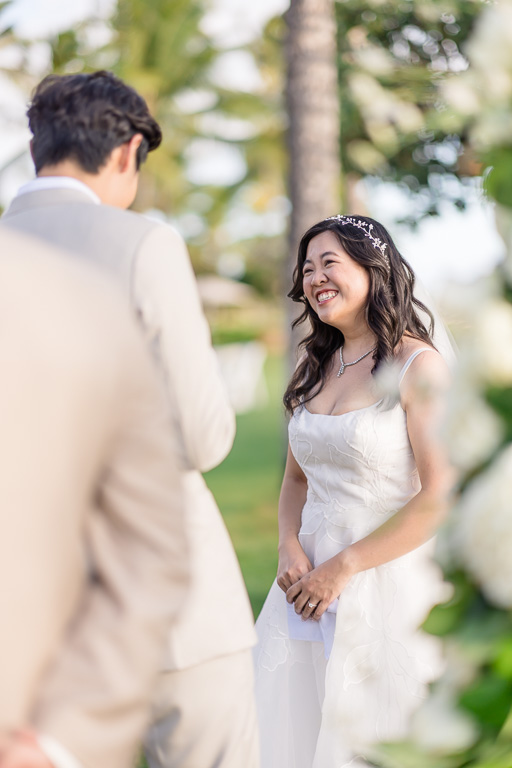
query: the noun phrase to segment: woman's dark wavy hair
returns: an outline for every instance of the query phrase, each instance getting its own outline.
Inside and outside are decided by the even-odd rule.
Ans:
[[[311,331],[298,347],[305,352],[289,383],[283,399],[286,408],[291,414],[301,402],[308,402],[321,391],[325,383],[329,364],[335,351],[345,342],[340,330],[321,321],[305,297],[303,287],[303,267],[310,241],[323,232],[333,232],[348,255],[367,270],[370,284],[366,310],[366,321],[377,338],[372,374],[383,361],[391,360],[405,333],[432,346],[434,318],[426,306],[413,296],[415,278],[411,267],[400,254],[387,230],[378,222],[368,217],[356,216],[357,220],[373,225],[372,234],[386,244],[385,256],[364,232],[352,224],[335,219],[326,219],[312,226],[303,236],[299,244],[297,264],[293,276],[293,286],[288,295],[293,301],[303,304],[303,312],[292,324],[293,328],[310,319]],[[418,314],[418,309],[426,313],[431,320],[428,331]]]

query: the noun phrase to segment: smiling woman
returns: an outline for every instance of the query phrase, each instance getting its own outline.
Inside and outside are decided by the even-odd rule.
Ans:
[[[308,402],[325,386],[329,367],[340,348],[346,360],[353,361],[371,349],[374,353],[364,368],[374,373],[383,361],[393,361],[404,336],[432,345],[433,322],[430,312],[414,295],[414,275],[411,268],[398,251],[386,229],[376,221],[363,217],[356,219],[341,216],[327,219],[310,228],[301,240],[290,298],[304,306],[303,313],[295,320],[295,325],[309,320],[312,330],[303,343],[305,354],[291,380],[284,397],[285,406],[291,413],[301,401]],[[428,332],[417,310],[423,311],[432,322]],[[369,389],[374,390],[374,382],[371,377],[367,382]]]
[[[437,643],[416,629],[441,594],[441,577],[431,562],[429,541],[444,515],[451,476],[435,427],[441,418],[444,391],[448,384],[447,368],[418,312],[429,312],[414,296],[414,275],[384,228],[373,219],[336,216],[314,225],[301,240],[291,297],[305,307],[297,322],[310,321],[312,330],[303,343],[303,355],[283,399],[290,414],[288,455],[279,504],[279,560],[277,577],[257,622],[259,644],[256,652],[257,692],[264,768],[337,768],[363,766],[372,743],[404,736],[411,716],[439,665]],[[396,398],[383,397],[376,372],[387,363],[396,366]]]

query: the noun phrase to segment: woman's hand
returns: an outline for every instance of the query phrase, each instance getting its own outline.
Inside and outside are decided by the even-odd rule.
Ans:
[[[302,614],[303,619],[313,618],[318,621],[329,606],[341,593],[355,572],[344,555],[347,549],[307,573],[287,590],[286,599],[290,604],[294,603],[296,614]]]
[[[279,556],[277,576],[277,582],[280,588],[285,592],[306,574],[314,568],[296,537],[279,547]]]

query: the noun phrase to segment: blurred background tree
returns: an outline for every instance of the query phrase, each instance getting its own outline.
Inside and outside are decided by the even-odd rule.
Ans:
[[[271,19],[261,36],[247,44],[219,45],[202,23],[212,4],[206,0],[120,0],[106,18],[91,17],[49,38],[51,53],[45,70],[64,72],[111,68],[142,92],[164,128],[165,143],[145,167],[137,205],[140,210],[159,210],[172,219],[187,239],[197,271],[218,272],[252,283],[257,291],[270,295],[282,294],[288,279],[280,275],[287,250],[284,235],[290,206],[286,196],[293,200],[295,213],[290,229],[292,243],[311,220],[334,210],[361,211],[365,205],[358,179],[371,177],[393,181],[416,193],[425,214],[437,214],[440,200],[451,198],[457,206],[464,206],[463,188],[453,180],[477,175],[482,168],[467,145],[464,127],[458,133],[445,117],[445,109],[435,86],[449,73],[465,69],[464,44],[485,4],[480,0],[371,0],[362,7],[358,0],[295,0],[286,16]],[[42,72],[29,64],[42,40],[20,40],[10,29],[3,30],[0,47],[19,50],[16,65],[2,68],[28,94]],[[293,57],[293,35],[301,30],[300,20],[310,13],[299,34],[310,33],[310,43],[294,45],[301,55]],[[338,98],[333,95],[333,70],[324,63],[337,56]],[[298,142],[295,137],[309,119],[313,139]],[[334,177],[320,181],[310,175],[317,169]],[[321,105],[322,121],[314,113],[329,88],[331,96]],[[303,84],[298,77],[316,80],[311,88]],[[305,170],[310,183],[294,177]],[[339,135],[339,157],[332,144]],[[290,164],[287,149],[295,153]]]
[[[295,0],[285,14],[286,26],[285,50],[286,54],[286,103],[288,119],[287,143],[288,151],[287,166],[288,190],[291,206],[288,243],[288,257],[284,272],[284,285],[291,285],[299,241],[304,231],[318,221],[340,210],[341,175],[340,156],[340,109],[338,88],[335,9],[332,0]],[[293,372],[297,358],[296,346],[305,332],[300,327],[291,336],[289,369]],[[288,328],[300,312],[300,305],[293,305],[289,301],[287,319]]]
[[[481,165],[467,145],[465,131],[456,132],[444,116],[446,107],[439,95],[438,84],[450,73],[462,71],[467,67],[464,46],[484,5],[480,0],[438,2],[434,0],[404,0],[398,3],[379,0],[367,3],[363,10],[357,0],[340,0],[336,5],[338,28],[339,74],[342,104],[341,127],[343,165],[349,180],[346,199],[349,206],[351,186],[362,175],[372,175],[404,185],[413,193],[423,192],[425,214],[438,214],[440,200],[449,197],[457,206],[464,207],[464,197],[453,193],[457,186],[444,183],[449,178],[480,175]],[[417,220],[409,220],[410,225],[416,225]]]

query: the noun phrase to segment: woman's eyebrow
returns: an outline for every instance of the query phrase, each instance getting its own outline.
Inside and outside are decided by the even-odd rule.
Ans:
[[[336,252],[328,251],[326,252],[325,252],[320,255],[320,259],[323,259],[328,256],[340,256]],[[303,263],[303,267],[307,264],[312,264],[312,262],[310,259],[306,259]]]

